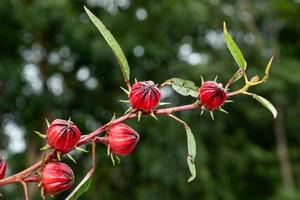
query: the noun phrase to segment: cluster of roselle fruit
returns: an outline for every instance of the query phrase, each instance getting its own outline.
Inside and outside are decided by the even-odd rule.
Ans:
[[[39,177],[35,180],[40,183],[42,190],[42,197],[45,194],[54,195],[62,191],[68,190],[73,186],[74,180],[74,174],[72,170],[69,166],[58,159],[57,161],[52,160],[43,164]],[[73,122],[69,120],[55,119],[49,126],[45,138],[47,142],[47,146],[63,154],[66,154],[75,148],[77,143],[81,137],[81,133],[78,127]],[[139,139],[139,136],[137,132],[127,125],[123,123],[115,124],[107,128],[106,134],[99,142],[106,144],[109,151],[114,154],[123,156],[129,154],[134,150]],[[151,81],[144,81],[142,82],[137,82],[133,85],[129,94],[129,100],[133,109],[147,113],[152,112],[155,107],[159,104],[161,95],[158,87]],[[205,81],[199,89],[198,101],[201,102],[202,109],[206,109],[212,111],[223,105],[227,98],[227,94],[221,83],[218,83],[214,81]],[[0,155],[0,180],[5,176],[6,168],[6,160]]]

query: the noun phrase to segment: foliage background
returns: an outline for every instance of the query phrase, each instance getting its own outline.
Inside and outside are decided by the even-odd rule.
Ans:
[[[300,14],[300,4],[299,0],[241,1],[217,0],[165,0],[161,1],[121,0],[4,0],[0,2],[0,130],[1,138],[0,143],[1,153],[7,157],[9,166],[8,175],[17,172],[41,158],[40,148],[45,143],[32,132],[35,130],[46,131],[44,119],[65,118],[71,117],[85,134],[110,120],[114,112],[119,116],[127,109],[117,100],[127,98],[118,87],[123,84],[122,76],[112,52],[84,12],[83,5],[87,5],[108,27],[121,45],[131,66],[132,77],[141,80],[151,79],[158,84],[171,77],[179,77],[192,80],[200,84],[200,74],[208,81],[218,75],[221,82],[225,83],[235,71],[237,67],[225,46],[222,33],[222,22],[226,21],[230,31],[245,55],[248,62],[249,74],[262,76],[265,65],[272,54],[276,56],[271,73],[271,79],[264,85],[257,87],[254,91],[272,101],[278,109],[279,115],[275,121],[269,112],[251,98],[240,96],[234,98],[234,103],[225,105],[229,115],[219,112],[215,112],[215,121],[211,120],[207,112],[201,117],[198,111],[190,111],[176,114],[190,125],[196,137],[198,152],[196,161],[198,176],[192,183],[186,183],[188,172],[186,161],[186,140],[184,130],[171,119],[160,117],[158,122],[150,118],[143,118],[139,125],[134,119],[129,122],[141,135],[139,146],[132,155],[122,158],[121,164],[113,167],[103,146],[97,145],[97,167],[92,186],[82,199],[140,199],[145,200],[192,199],[219,200],[245,199],[300,199],[299,183],[300,153],[299,119],[300,111],[299,91],[300,77],[300,25],[298,21]],[[82,153],[74,155],[79,162],[76,166],[70,162],[79,182],[88,168],[89,156]],[[10,185],[0,189],[6,198],[11,200],[24,199],[20,185]],[[193,102],[194,99],[180,97],[168,88],[163,88],[164,99],[175,105]],[[33,199],[39,199],[38,191],[33,187],[30,192]],[[64,192],[53,199],[63,199],[69,192]]]

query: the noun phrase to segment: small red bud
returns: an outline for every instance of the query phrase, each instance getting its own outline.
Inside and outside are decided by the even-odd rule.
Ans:
[[[50,147],[63,153],[66,153],[73,149],[78,141],[80,140],[81,134],[80,130],[78,128],[74,123],[69,120],[55,119],[50,125],[50,126],[47,131],[47,142]]]
[[[207,81],[203,83],[199,90],[199,94],[198,98],[201,102],[201,103],[206,109],[210,110],[214,110],[218,108],[223,105],[227,98],[227,95],[221,83],[218,83],[214,81]]]
[[[127,155],[131,153],[134,150],[137,143],[139,139],[139,137],[138,133],[133,130],[132,128],[125,124],[121,123],[120,124],[116,124],[111,127],[107,132],[106,139],[107,137],[107,142],[111,151],[116,154],[119,155]]]
[[[41,179],[42,186],[43,190],[43,192],[47,194],[54,195],[58,193],[69,189],[73,186],[74,182],[74,175],[72,170],[69,166],[64,163],[60,162],[49,162],[42,168]]]
[[[3,179],[5,176],[6,170],[7,164],[6,166],[6,161],[4,157],[0,155],[0,179]]]
[[[136,82],[132,87],[129,95],[131,104],[132,107],[143,111],[148,112],[154,109],[159,103],[161,95],[159,90],[157,86],[155,85],[153,81],[144,81],[142,82]]]

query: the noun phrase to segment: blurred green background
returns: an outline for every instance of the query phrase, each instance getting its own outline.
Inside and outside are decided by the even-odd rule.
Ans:
[[[160,84],[170,77],[179,77],[192,80],[199,84],[201,75],[207,80],[213,80],[217,74],[221,82],[225,83],[238,68],[226,47],[223,39],[222,24],[225,20],[229,30],[246,57],[249,76],[257,75],[263,76],[265,66],[271,56],[275,55],[270,80],[266,83],[250,90],[267,98],[274,103],[279,113],[278,118],[274,120],[270,112],[253,99],[245,96],[234,96],[234,103],[228,104],[224,107],[230,114],[215,112],[215,121],[211,120],[208,112],[201,116],[199,111],[188,111],[175,114],[190,125],[196,138],[198,151],[196,161],[198,176],[192,183],[186,183],[189,173],[186,162],[186,139],[184,130],[171,119],[159,116],[159,122],[145,116],[139,124],[134,120],[127,121],[142,135],[135,153],[121,159],[121,164],[113,167],[104,146],[97,145],[97,167],[91,188],[80,199],[125,200],[129,199],[144,200],[167,200],[182,199],[225,200],[300,199],[300,138],[299,131],[300,101],[298,101],[300,93],[300,0],[239,1],[221,0],[164,0],[160,1],[120,0],[0,0],[0,7],[0,144],[1,153],[8,159],[8,175],[18,172],[40,159],[42,155],[39,150],[45,143],[32,132],[36,129],[45,133],[46,127],[44,119],[62,118],[67,119],[71,116],[73,120],[85,134],[110,120],[114,112],[119,116],[126,110],[126,106],[117,100],[127,98],[119,87],[124,85],[120,70],[111,50],[84,12],[83,5],[87,6],[106,24],[122,47],[131,67],[132,79],[150,80]],[[65,159],[75,171],[77,183],[88,170],[90,155],[83,153],[75,153],[77,166]],[[175,105],[191,103],[194,99],[180,96],[167,87],[161,89],[164,101],[168,101]],[[15,200],[23,199],[23,191],[17,183],[0,188],[0,192],[5,195],[4,199]],[[41,199],[34,183],[30,190],[31,199]],[[53,199],[64,199],[70,191],[58,195]],[[238,88],[241,84],[235,84],[232,90]]]

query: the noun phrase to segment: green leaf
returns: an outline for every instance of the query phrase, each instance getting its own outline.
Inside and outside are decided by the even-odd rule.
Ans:
[[[240,69],[234,74],[234,76],[232,78],[231,83],[233,83],[237,81],[241,78],[243,77],[244,73],[244,71]]]
[[[187,161],[188,165],[191,175],[188,180],[188,182],[190,182],[195,179],[196,175],[195,159],[196,155],[196,142],[193,134],[189,126],[182,120],[175,116],[171,114],[168,115],[168,116],[174,119],[183,125],[184,125],[185,130],[187,135],[187,142],[188,152]]]
[[[186,80],[178,78],[171,78],[163,83],[162,85],[171,85],[172,88],[178,93],[184,96],[187,96],[198,97],[198,87],[195,86],[195,83],[189,80]]]
[[[275,119],[277,116],[277,112],[276,108],[272,105],[272,103],[263,97],[259,96],[260,95],[253,94],[253,98],[260,102],[261,104],[271,111]]]
[[[89,172],[84,178],[77,186],[68,196],[65,200],[75,200],[79,199],[80,196],[89,189],[91,183],[92,177],[91,179],[91,175]]]
[[[226,44],[233,57],[240,68],[244,70],[246,69],[247,64],[242,53],[234,41],[229,33],[227,31],[226,24],[224,21],[223,28],[224,36]]]
[[[188,180],[188,182],[190,182],[195,179],[196,175],[195,159],[196,155],[196,144],[194,136],[189,126],[185,125],[185,129],[187,134],[187,142],[188,152],[187,161],[188,165],[191,175]]]
[[[270,68],[272,64],[274,57],[275,56],[272,56],[267,65],[267,66],[265,70],[265,74],[268,75],[269,75]]]
[[[124,77],[124,79],[127,85],[129,84],[130,76],[130,68],[128,64],[127,60],[121,48],[113,36],[110,32],[105,26],[89,9],[84,6],[84,8],[89,17],[94,24],[100,32],[108,44],[111,48],[118,61],[119,64]]]
[[[275,56],[272,56],[267,65],[265,71],[265,76],[263,77],[263,81],[266,81],[267,80],[269,76],[270,68],[272,64],[274,57]]]

